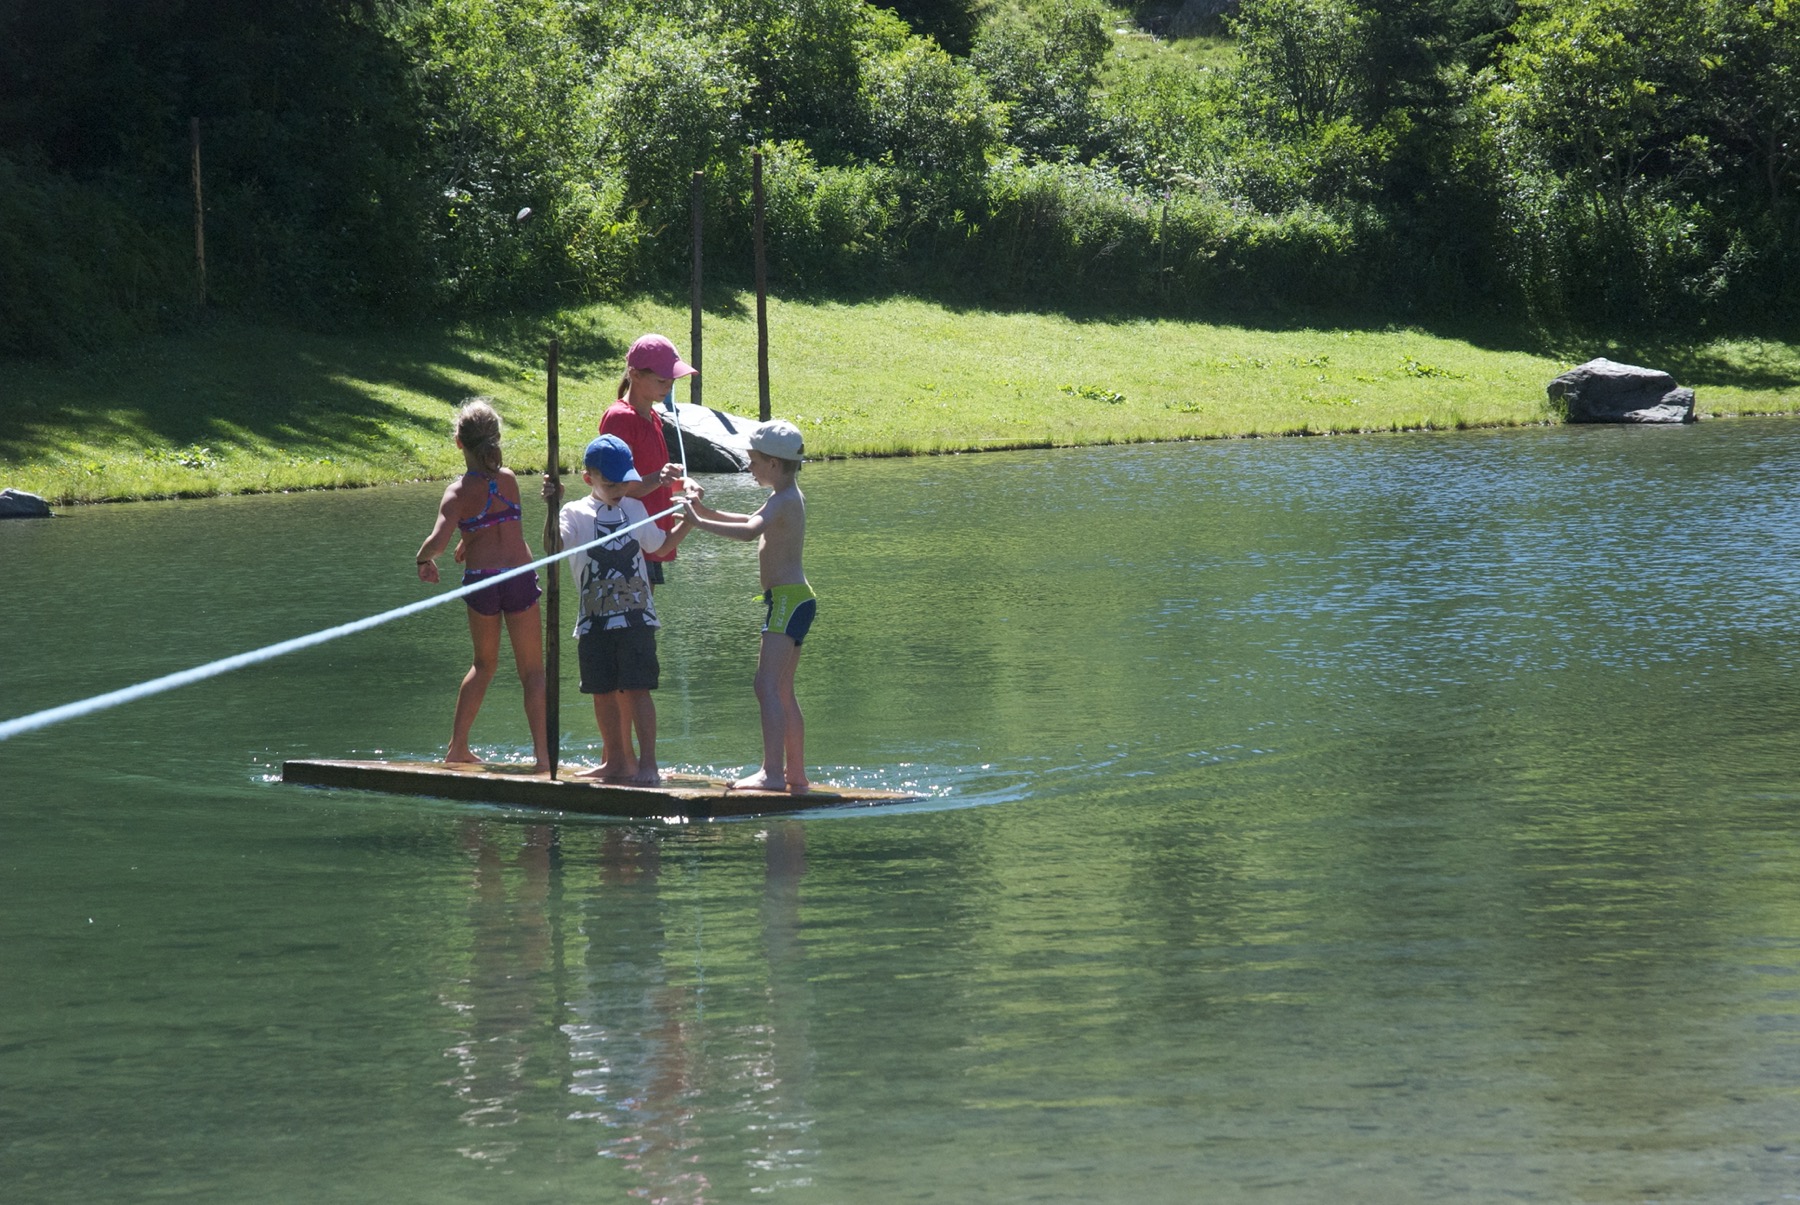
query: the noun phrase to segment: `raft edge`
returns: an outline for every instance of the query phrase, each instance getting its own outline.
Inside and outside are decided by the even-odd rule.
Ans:
[[[536,775],[482,764],[465,767],[432,762],[302,758],[283,760],[281,781],[295,785],[362,790],[625,818],[706,819],[792,812],[842,806],[869,805],[917,801],[918,794],[870,788],[830,787],[796,795],[780,792],[731,788],[727,780],[691,775],[672,775],[675,784],[652,787]]]

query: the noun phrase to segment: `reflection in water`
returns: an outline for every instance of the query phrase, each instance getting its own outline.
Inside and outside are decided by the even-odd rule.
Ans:
[[[466,1107],[460,1120],[481,1132],[513,1126],[521,1119],[517,1100],[539,1070],[536,1060],[555,1053],[535,1048],[534,1037],[545,1029],[545,1016],[555,1009],[556,1000],[543,998],[553,946],[549,904],[558,856],[556,829],[532,825],[516,832],[469,821],[461,825],[463,848],[474,858],[469,906],[469,974],[461,993],[447,993],[446,1002],[464,1017],[463,1039],[445,1053],[458,1063],[459,1073],[449,1084]],[[486,1133],[461,1151],[467,1158],[501,1162],[517,1148],[517,1143]],[[504,856],[499,842],[523,834],[510,860]],[[508,870],[517,881],[509,895]]]
[[[586,899],[581,915],[581,934],[585,939],[585,972],[571,988],[570,1019],[561,1028],[569,1044],[570,1090],[580,1102],[569,1119],[596,1122],[604,1129],[597,1143],[599,1154],[621,1159],[643,1185],[634,1194],[666,1202],[705,1201],[709,1185],[698,1167],[700,1137],[694,1127],[699,1053],[702,1045],[698,994],[673,981],[664,963],[668,941],[659,894],[662,866],[656,831],[616,828],[605,831],[599,846],[597,887]]]
[[[468,978],[445,998],[464,1020],[458,1042],[448,1051],[460,1073],[448,1084],[465,1107],[460,1120],[484,1135],[461,1150],[467,1158],[499,1165],[521,1145],[502,1136],[530,1111],[526,1101],[548,1077],[574,1104],[560,1113],[564,1123],[595,1128],[592,1150],[627,1169],[631,1195],[661,1202],[700,1202],[717,1198],[701,1163],[729,1155],[758,1190],[809,1185],[813,1151],[804,1093],[812,1068],[800,919],[800,886],[806,867],[804,827],[795,821],[772,821],[757,835],[764,849],[759,920],[765,969],[749,977],[761,985],[753,994],[730,988],[724,1006],[709,1016],[704,908],[694,871],[664,866],[665,830],[619,826],[601,829],[582,853],[566,856],[557,828],[468,821],[463,830],[471,859]],[[728,980],[746,981],[741,949],[729,947],[717,956]]]
[[[811,1117],[803,1095],[811,1077],[813,1060],[808,1021],[812,1005],[803,966],[804,951],[800,935],[800,882],[806,871],[805,830],[801,823],[771,820],[764,832],[765,871],[760,916],[769,971],[765,995],[769,1020],[763,1028],[753,1077],[763,1101],[754,1131],[760,1138],[761,1154],[752,1161],[762,1187],[797,1187],[810,1184],[809,1168],[817,1153],[811,1139]]]

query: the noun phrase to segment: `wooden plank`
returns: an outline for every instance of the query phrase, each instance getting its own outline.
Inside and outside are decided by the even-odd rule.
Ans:
[[[283,762],[282,781],[303,785],[345,788],[631,818],[699,819],[781,813],[828,807],[883,804],[914,800],[920,796],[897,791],[816,785],[806,794],[733,789],[726,780],[686,775],[665,775],[665,786],[647,787],[530,773],[526,767],[410,762],[296,759]]]

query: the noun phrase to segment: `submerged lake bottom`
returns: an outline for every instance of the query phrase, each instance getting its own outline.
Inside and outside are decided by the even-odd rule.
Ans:
[[[1744,419],[1666,430],[1583,428],[1173,445],[807,465],[808,573],[821,602],[797,675],[815,779],[919,793],[902,806],[692,824],[622,821],[280,783],[285,758],[441,758],[469,643],[460,603],[0,745],[0,1179],[7,1201],[1359,1201],[1734,1202],[1800,1200],[1800,677],[1799,423]],[[0,631],[0,718],[32,712],[372,614],[424,596],[410,563],[441,486],[86,508],[48,522],[0,524],[13,620]],[[752,548],[694,535],[660,589],[659,757],[667,769],[727,775],[754,765],[761,744],[751,683],[762,616]],[[496,761],[530,755],[506,652],[473,742]],[[559,729],[570,765],[597,761],[599,737],[566,655]],[[715,478],[708,496],[729,510],[755,507],[750,481]]]

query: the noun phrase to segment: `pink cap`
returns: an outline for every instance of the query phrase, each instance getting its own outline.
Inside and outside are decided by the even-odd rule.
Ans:
[[[646,334],[637,339],[629,350],[626,360],[628,367],[648,371],[659,377],[674,379],[696,374],[697,370],[681,360],[672,342],[664,336],[657,334]]]

